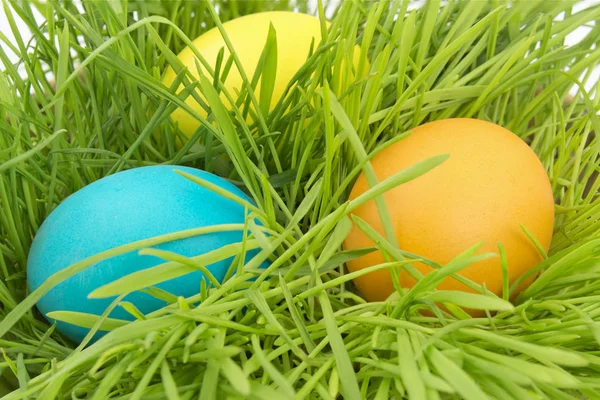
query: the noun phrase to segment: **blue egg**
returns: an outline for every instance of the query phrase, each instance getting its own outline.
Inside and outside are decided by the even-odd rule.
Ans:
[[[246,200],[251,201],[241,190],[218,176],[201,170],[178,166],[152,166],[128,170],[101,179],[72,194],[53,211],[41,226],[31,246],[27,268],[27,277],[30,290],[35,290],[51,275],[75,263],[105,250],[136,241],[188,229],[223,224],[244,224],[245,210],[242,206],[194,183],[173,171],[181,170],[217,185]],[[44,315],[53,311],[72,311],[101,315],[115,298],[87,299],[88,294],[97,288],[124,276],[165,262],[159,258],[132,252],[98,262],[53,288],[36,305]],[[196,256],[242,240],[242,230],[207,234],[160,244],[156,248],[177,253],[187,257]],[[199,293],[203,273],[198,271],[155,285],[159,288],[178,296],[188,297]],[[142,292],[134,292],[125,297],[143,313],[148,313],[165,306],[165,302]],[[63,322],[57,322],[57,330],[79,343],[90,330]],[[206,268],[221,282],[232,262],[232,258],[212,264]],[[132,316],[119,306],[109,316],[113,318],[132,320]],[[250,260],[258,251],[254,250],[246,254],[246,260]],[[99,332],[96,338],[107,332]]]

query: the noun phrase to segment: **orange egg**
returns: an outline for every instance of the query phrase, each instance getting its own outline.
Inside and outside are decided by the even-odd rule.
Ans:
[[[428,258],[443,265],[476,243],[484,241],[477,253],[498,252],[497,244],[502,242],[507,254],[509,279],[511,283],[542,260],[536,248],[520,227],[524,225],[547,251],[551,242],[554,220],[554,204],[551,186],[543,165],[529,146],[521,139],[503,127],[481,120],[457,118],[437,121],[412,129],[412,135],[386,148],[373,158],[372,164],[379,182],[420,161],[439,154],[450,154],[449,159],[426,174],[385,193],[384,198],[390,213],[400,249]],[[460,275],[485,286],[497,295],[502,295],[502,274],[499,256],[475,263],[460,271]],[[388,270],[381,270],[356,278],[355,284],[364,298],[370,301],[385,300],[393,291],[391,276]],[[371,201],[357,208],[353,213],[363,219],[383,235],[383,229],[375,202]],[[350,272],[385,262],[382,254],[376,251],[347,263]],[[343,246],[347,250],[372,246],[372,242],[354,225]],[[450,276],[439,285],[437,289],[473,291]],[[354,186],[349,198],[354,199],[369,188],[364,175],[360,175]],[[416,282],[403,270],[400,275],[401,287],[412,287]],[[419,262],[414,266],[425,275],[433,269]]]

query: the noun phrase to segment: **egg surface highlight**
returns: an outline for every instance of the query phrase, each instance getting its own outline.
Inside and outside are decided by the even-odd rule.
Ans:
[[[277,59],[276,76],[270,104],[270,110],[277,104],[293,77],[307,60],[313,40],[315,49],[321,38],[320,20],[316,17],[306,14],[283,11],[273,11],[248,15],[225,22],[223,26],[249,80],[251,81],[266,43],[270,24],[275,28],[277,42]],[[213,70],[216,66],[219,51],[224,47],[224,53],[222,69],[230,54],[219,30],[215,27],[194,40],[193,44]],[[187,136],[191,136],[200,125],[200,122],[178,107],[171,115],[172,119],[178,122],[180,128]],[[200,64],[202,73],[206,76],[212,76],[197,59],[189,47],[178,53],[178,58],[196,79],[200,79],[196,63]],[[227,92],[235,98],[236,92],[242,89],[243,81],[241,75],[234,62],[231,67],[224,82]],[[186,98],[186,104],[203,116],[207,116],[205,110],[191,95]],[[176,77],[174,70],[169,67],[163,79],[163,84],[168,87],[172,84]],[[354,54],[354,64],[357,65],[360,49],[357,45]],[[261,84],[260,79],[254,92],[258,99]],[[224,94],[220,94],[225,106],[230,107]],[[184,89],[182,84],[178,90]]]
[[[554,222],[554,203],[552,189],[543,165],[529,146],[509,130],[492,123],[474,119],[458,118],[431,122],[414,128],[410,136],[384,149],[372,159],[372,165],[379,182],[424,159],[441,154],[450,154],[449,159],[429,172],[384,194],[398,240],[400,249],[432,260],[443,265],[476,243],[484,241],[477,254],[488,252],[498,253],[498,242],[505,246],[510,284],[541,261],[542,257],[519,225],[524,225],[547,251],[550,245]],[[476,262],[458,273],[477,283],[485,283],[487,289],[498,295],[502,294],[502,277],[500,257]],[[356,278],[355,285],[364,298],[370,301],[383,301],[394,291],[389,270],[381,270]],[[375,203],[371,201],[357,208],[353,213],[364,220],[383,235],[383,229]],[[381,252],[376,251],[346,263],[351,272],[385,262]],[[354,225],[343,246],[347,250],[361,248],[375,245]],[[437,288],[443,290],[473,291],[449,276]],[[351,192],[350,199],[354,199],[369,188],[364,175],[360,175]],[[417,282],[404,271],[400,273],[401,287],[411,287]],[[413,264],[424,275],[433,269],[420,263]]]
[[[79,261],[106,250],[135,241],[184,230],[221,224],[245,224],[244,207],[213,192],[174,172],[180,170],[210,182],[248,201],[248,197],[234,185],[213,174],[193,168],[178,166],[150,166],[123,171],[96,181],[69,196],[49,215],[40,228],[30,248],[27,269],[28,286],[31,291],[37,289],[47,278]],[[97,288],[124,276],[165,262],[162,258],[131,252],[98,262],[54,287],[36,305],[44,315],[53,311],[71,311],[101,315],[115,298],[87,299],[88,294]],[[189,257],[200,255],[242,240],[243,230],[210,233],[164,243],[153,247]],[[159,288],[178,296],[188,297],[199,293],[203,273],[196,271],[155,285]],[[167,303],[142,292],[135,292],[125,297],[125,301],[131,302],[144,314],[164,307]],[[72,324],[57,321],[57,329],[76,342],[80,342],[89,330]],[[231,257],[205,267],[221,282],[232,261]],[[133,320],[132,316],[119,306],[109,316],[118,319]],[[246,261],[256,254],[255,250],[246,254]],[[96,339],[106,332],[96,335]]]

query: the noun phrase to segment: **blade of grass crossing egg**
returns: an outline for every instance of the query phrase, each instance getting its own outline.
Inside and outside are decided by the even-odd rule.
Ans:
[[[214,136],[210,130],[206,131],[204,142],[205,144],[205,167],[204,169],[208,172],[213,172],[213,167],[214,161],[213,156]],[[224,71],[221,75],[221,68],[224,55],[224,48],[221,48],[218,53],[215,68],[213,80],[213,86],[215,90],[219,93],[220,91],[220,87],[219,83],[225,82],[227,72]]]
[[[145,293],[155,298],[163,301],[168,304],[172,304],[176,302],[178,298],[174,295],[167,291],[161,289],[157,287],[151,287],[141,289],[140,292]]]
[[[510,287],[511,293],[517,288],[528,278],[538,275],[543,271],[547,270],[550,266],[554,265],[557,261],[564,257],[571,252],[578,248],[582,244],[578,244],[567,248],[552,254],[549,258],[544,260],[528,271],[515,280]],[[517,298],[517,302],[523,301],[523,296],[521,293]],[[553,283],[556,280],[552,280]]]
[[[218,15],[212,5],[212,2],[208,2],[211,4],[206,8],[210,14],[226,45],[232,57],[241,77],[243,82],[247,87],[251,87],[251,83],[248,78],[241,62],[222,24]],[[254,95],[253,91],[249,90],[248,94],[255,110],[260,110],[260,106],[258,101]],[[258,115],[258,121],[263,131],[268,132],[267,126],[261,112]]]
[[[241,246],[241,242],[230,244],[208,252],[199,256],[192,257],[184,264],[178,261],[170,261],[136,272],[129,274],[110,283],[104,285],[96,289],[89,294],[87,298],[100,298],[113,296],[123,293],[127,293],[150,286],[199,270],[198,265],[206,266],[218,261],[224,260],[240,253]],[[258,248],[258,242],[253,239],[246,242],[246,250],[252,250]],[[151,250],[147,253],[141,250],[140,254],[155,254],[155,250]]]
[[[99,330],[111,330],[126,325],[129,321],[111,318],[106,318],[102,320],[101,316],[79,312],[63,311],[55,311],[47,314],[47,317],[56,320],[87,328],[91,328],[97,325]],[[98,324],[99,320],[102,323]]]
[[[476,294],[458,291],[435,291],[421,298],[434,302],[449,303],[473,309],[505,311],[513,311],[514,307],[510,302],[494,297],[486,295]]]
[[[241,115],[244,120],[250,118],[256,122],[258,119],[256,111],[252,106],[252,98],[249,92],[254,93],[263,73],[263,68],[265,65],[265,57],[267,49],[266,47],[269,42],[267,36],[267,43],[263,49],[255,70],[250,81],[250,87],[244,84],[239,92],[237,101],[235,105],[241,108]],[[267,115],[264,113],[260,115],[265,119]],[[230,54],[230,58],[233,60],[233,54]],[[260,92],[259,94],[259,105],[260,103]]]
[[[273,251],[275,250],[272,245],[269,239],[253,220],[248,220],[248,227],[258,244],[260,248],[264,250]]]
[[[138,320],[146,320],[145,316],[133,303],[125,301],[123,301],[118,305],[122,308],[128,313],[132,316]]]
[[[503,281],[502,289],[503,287],[502,294],[502,299],[509,302],[510,294],[509,287],[508,266],[508,262],[506,252],[502,243],[498,242],[497,245],[498,249],[498,253],[500,257],[500,263],[502,274],[502,283]]]
[[[398,261],[379,264],[362,269],[351,273],[347,273],[339,277],[330,280],[324,283],[319,284],[295,296],[300,299],[308,298],[328,289],[332,288],[366,274],[376,271],[386,269],[392,270],[392,269],[403,266],[416,260],[412,260]]]
[[[547,253],[543,247],[531,232],[531,231],[521,224],[520,227],[534,245],[543,259],[547,259],[548,257]]]
[[[437,155],[416,163],[396,173],[383,181],[372,186],[366,191],[359,196],[349,202],[349,208],[348,212],[350,212],[366,202],[373,200],[387,191],[395,187],[413,180],[419,177],[433,169],[447,160],[450,156],[446,154]]]
[[[358,249],[354,250],[338,251],[321,266],[318,270],[322,273],[328,272],[335,269],[351,260],[356,259],[373,252],[378,249],[375,247],[367,247],[369,248]],[[294,275],[297,276],[304,276],[312,273],[311,272],[307,264],[305,264],[298,268]],[[280,268],[280,272],[286,272],[290,270],[286,268]]]
[[[162,259],[166,261],[174,262],[189,266],[202,272],[214,287],[219,288],[222,286],[205,266],[209,264],[203,264],[202,262],[198,262],[192,258],[186,257],[173,252],[152,248],[147,248],[140,250],[139,255],[148,255],[157,257]]]
[[[208,233],[223,231],[240,230],[244,225],[220,225],[222,226],[198,228],[159,236],[123,245],[97,254],[76,263],[61,271],[56,273],[49,278],[37,289],[15,307],[0,323],[0,337],[5,333],[46,293],[61,282],[88,267],[96,263],[105,259],[127,253],[133,251],[171,241]]]
[[[242,238],[242,248],[240,253],[237,257],[237,267],[234,259],[230,267],[226,273],[222,281],[226,282],[234,274],[241,275],[246,264],[247,252],[246,248],[249,237],[249,217],[248,210],[246,207],[244,210],[244,228]]]
[[[366,152],[353,126],[341,105],[338,101],[334,94],[329,92],[331,111],[334,116],[346,133],[351,146],[359,162],[367,157]],[[383,198],[378,196],[375,200],[383,227],[387,239],[397,247],[397,240],[395,231],[391,225],[391,216]],[[363,172],[371,189],[379,183],[372,167],[370,163],[366,163]],[[325,84],[321,93],[324,99],[326,99],[324,91],[329,89]]]
[[[337,205],[337,203],[344,193],[348,188],[354,181],[363,169],[365,164],[371,160],[378,152],[382,150],[386,147],[402,139],[407,136],[404,134],[402,134],[397,137],[388,141],[384,144],[378,147],[373,151],[361,162],[355,165],[347,175],[339,186],[335,193],[332,197],[332,201],[335,201]]]
[[[165,43],[162,38],[150,24],[147,27],[149,35],[153,40],[155,44],[160,50],[162,55],[168,60],[168,64],[174,69],[178,77],[180,75],[183,82],[186,86],[192,84],[198,84],[193,80],[185,79],[185,78],[189,72],[177,57]],[[201,105],[206,109],[206,101],[203,99],[195,92],[188,93]],[[206,66],[207,62],[201,57],[199,62]],[[197,69],[199,67],[197,60],[196,62]],[[182,98],[186,99],[187,95]],[[175,90],[173,94],[176,94]]]
[[[397,261],[404,261],[405,259],[404,255],[399,250],[377,232],[365,221],[356,215],[352,215],[352,219],[359,229],[383,251]],[[410,263],[406,264],[405,270],[416,280],[419,281],[424,276]]]
[[[259,198],[255,189],[259,187],[255,176],[252,172],[252,168],[249,166],[250,162],[240,141],[239,136],[232,121],[219,96],[208,79],[202,74],[199,79],[203,94],[207,99],[219,128],[223,133],[225,139],[224,143],[230,147],[233,156],[231,160],[241,172],[242,179],[246,185],[252,196],[257,202]],[[257,156],[260,153],[254,144],[251,146]]]
[[[264,58],[261,79],[261,87],[259,97],[260,108],[264,118],[266,119],[268,115],[276,77],[278,49],[277,48],[277,41],[276,32],[272,24],[270,24],[268,32],[267,39],[261,58]]]
[[[174,172],[207,189],[223,197],[228,200],[233,201],[259,215],[262,215],[262,211],[256,206],[250,202],[208,181],[190,174],[184,171],[178,170],[175,167]]]

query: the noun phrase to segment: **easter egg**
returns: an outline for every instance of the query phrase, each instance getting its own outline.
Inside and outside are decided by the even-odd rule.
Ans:
[[[46,219],[37,233],[30,249],[27,267],[28,287],[32,291],[39,287],[47,278],[77,262],[104,251],[133,242],[179,231],[222,224],[244,224],[245,211],[243,206],[197,184],[173,171],[183,171],[216,185],[245,200],[250,200],[242,191],[224,179],[202,170],[179,166],[150,166],[123,171],[98,180],[67,197]],[[53,311],[69,311],[101,315],[115,298],[89,299],[88,294],[97,288],[129,274],[167,262],[160,258],[133,251],[98,262],[50,289],[36,305],[44,315]],[[209,233],[163,243],[153,247],[189,257],[201,255],[229,244],[240,242],[243,237],[243,227],[239,230]],[[158,288],[177,296],[188,297],[199,293],[202,278],[209,282],[199,270],[158,284]],[[132,303],[144,314],[166,306],[166,302],[139,291],[127,295],[124,300]],[[82,340],[88,329],[63,322],[57,322],[57,329],[76,342]],[[206,267],[218,281],[222,281],[232,261],[232,258],[216,262]],[[127,320],[134,318],[121,307],[116,307],[109,317]],[[255,250],[246,254],[246,261],[256,254]]]
[[[306,14],[283,11],[275,11],[252,14],[228,21],[223,26],[249,80],[252,79],[267,40],[270,23],[276,32],[277,50],[277,58],[276,75],[270,105],[271,109],[277,104],[293,77],[304,64],[308,58],[313,40],[315,49],[321,38],[320,20],[316,17]],[[218,28],[213,28],[195,39],[193,44],[212,69],[216,68],[219,51],[224,48],[223,65],[230,54]],[[191,136],[200,125],[199,121],[181,109],[177,109],[170,115],[186,135]],[[212,76],[201,64],[189,47],[178,53],[178,58],[194,77],[199,78],[197,63],[201,66],[202,73],[208,77]],[[229,94],[235,98],[237,92],[241,91],[243,84],[243,78],[234,63],[230,69],[224,82],[225,87]],[[203,116],[207,116],[205,110],[191,95],[186,98],[186,104]],[[176,78],[175,70],[168,68],[162,81],[168,88]],[[360,50],[357,45],[354,54],[354,63],[357,67]],[[260,80],[254,92],[257,97],[260,92]],[[221,98],[226,106],[230,106],[223,93]]]
[[[498,253],[498,242],[504,246],[508,262],[508,276],[511,283],[542,260],[538,250],[522,229],[521,224],[530,231],[544,249],[548,249],[551,241],[554,221],[554,203],[552,189],[543,165],[529,146],[509,130],[489,122],[473,119],[458,118],[432,122],[414,128],[410,136],[385,148],[373,158],[372,165],[379,182],[420,161],[441,154],[451,155],[445,162],[418,178],[394,188],[384,194],[400,249],[429,259],[444,265],[476,243],[484,242],[477,254],[486,252]],[[459,272],[463,276],[477,283],[485,285],[489,291],[501,296],[503,281],[499,256],[474,263]],[[383,301],[394,291],[389,270],[380,270],[363,275],[355,280],[356,288],[368,301]],[[383,235],[383,228],[374,200],[357,207],[354,213]],[[378,250],[347,263],[350,272],[385,262],[383,256]],[[344,242],[345,249],[363,248],[374,245],[356,225]],[[437,288],[443,290],[473,291],[452,277],[448,277]],[[361,174],[349,195],[351,200],[369,189],[365,176]],[[400,271],[400,284],[407,289],[417,283],[406,271]],[[421,263],[413,264],[424,276],[433,269]]]

